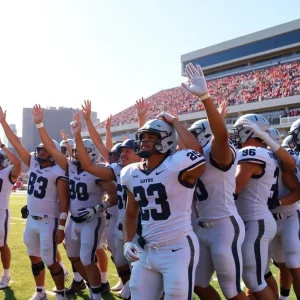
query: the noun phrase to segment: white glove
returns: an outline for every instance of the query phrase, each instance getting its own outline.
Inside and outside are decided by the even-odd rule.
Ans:
[[[139,258],[134,252],[140,253],[142,251],[140,251],[138,246],[131,242],[125,242],[123,246],[124,256],[126,258],[128,262],[131,262],[139,260]]]
[[[94,207],[84,209],[80,209],[77,211],[81,211],[78,213],[78,217],[82,218],[83,220],[87,220],[91,218],[93,216],[100,211],[101,212],[105,211],[105,210],[108,206],[109,205],[105,202],[102,204],[97,205]]]
[[[197,65],[197,69],[192,63],[188,63],[185,68],[185,72],[189,80],[189,84],[183,83],[182,84],[183,87],[193,94],[199,97],[202,101],[210,97],[208,93],[208,89],[206,81],[202,70],[200,66],[201,65]]]
[[[243,127],[243,128],[252,130],[256,136],[262,139],[270,148],[273,152],[277,152],[280,147],[269,135],[267,132],[265,132],[259,128],[256,124],[249,120],[245,119],[246,120],[242,120],[235,125],[242,125]]]
[[[155,118],[156,119],[162,118],[165,119],[166,122],[170,124],[172,124],[173,120],[177,118],[176,117],[168,113],[163,111],[164,112],[159,113]]]
[[[121,295],[120,295],[122,299],[129,299],[131,295],[130,287],[129,286],[130,281],[131,280],[127,281],[125,285],[123,287],[121,291]]]

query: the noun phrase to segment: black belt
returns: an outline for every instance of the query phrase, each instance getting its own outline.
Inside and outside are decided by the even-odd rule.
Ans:
[[[41,220],[49,217],[47,216],[49,215],[46,215],[43,217],[30,215],[33,219],[37,220]]]

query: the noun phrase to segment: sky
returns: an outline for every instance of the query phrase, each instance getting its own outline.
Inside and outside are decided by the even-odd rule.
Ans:
[[[98,117],[102,122],[110,113],[115,114],[134,104],[136,100],[142,97],[146,98],[161,90],[178,86],[184,80],[181,76],[180,55],[221,42],[299,18],[300,0],[254,0],[250,1],[230,0],[205,1],[201,0],[82,0],[12,0],[0,2],[0,106],[7,111],[7,120],[9,124],[16,124],[19,137],[22,133],[22,108],[40,104],[44,107],[54,106],[80,108],[85,98],[92,100],[92,110],[98,112]]]

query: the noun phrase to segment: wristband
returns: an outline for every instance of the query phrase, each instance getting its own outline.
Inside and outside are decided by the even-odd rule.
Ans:
[[[3,149],[1,148],[5,147],[5,144],[1,144],[0,148]]]
[[[62,219],[66,220],[68,216],[69,215],[65,212],[61,212],[63,213],[60,213],[60,219]]]
[[[59,225],[58,228],[58,230],[64,230],[65,228],[65,226],[61,225]]]
[[[44,127],[44,125],[42,121],[41,123],[37,124],[35,124],[36,128],[40,128]]]
[[[207,93],[199,97],[201,101],[205,100],[211,97],[210,96],[210,95],[207,91]]]

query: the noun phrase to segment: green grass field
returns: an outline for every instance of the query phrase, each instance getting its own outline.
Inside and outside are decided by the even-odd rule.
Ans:
[[[20,211],[21,207],[25,205],[26,201],[26,194],[23,192],[18,192],[16,193],[12,193],[11,197],[10,206],[11,215],[10,232],[8,240],[12,255],[11,270],[11,281],[9,287],[5,290],[0,292],[0,300],[4,299],[11,300],[28,300],[33,295],[35,286],[33,277],[31,271],[31,267],[29,259],[27,255],[25,246],[22,241],[22,238],[25,222],[21,217]],[[46,288],[48,292],[48,299],[55,299],[55,295],[52,291],[54,284],[48,271],[47,270],[46,279]],[[113,265],[109,258],[109,281],[112,287],[116,283],[118,279],[116,271]],[[64,248],[60,244],[59,249],[62,256],[63,260],[69,271],[71,271],[71,266],[65,254]],[[71,296],[67,299],[90,299],[89,296],[88,290],[84,290],[86,291],[75,296]],[[101,297],[106,300],[119,299],[115,294],[111,293],[112,294],[105,294]],[[212,285],[217,289],[220,294],[222,294],[217,281],[215,277],[212,281]],[[273,267],[272,270],[277,279],[277,269]],[[68,286],[72,279],[72,274],[65,285]],[[296,299],[293,291],[289,299]],[[198,299],[196,296],[194,299]]]

